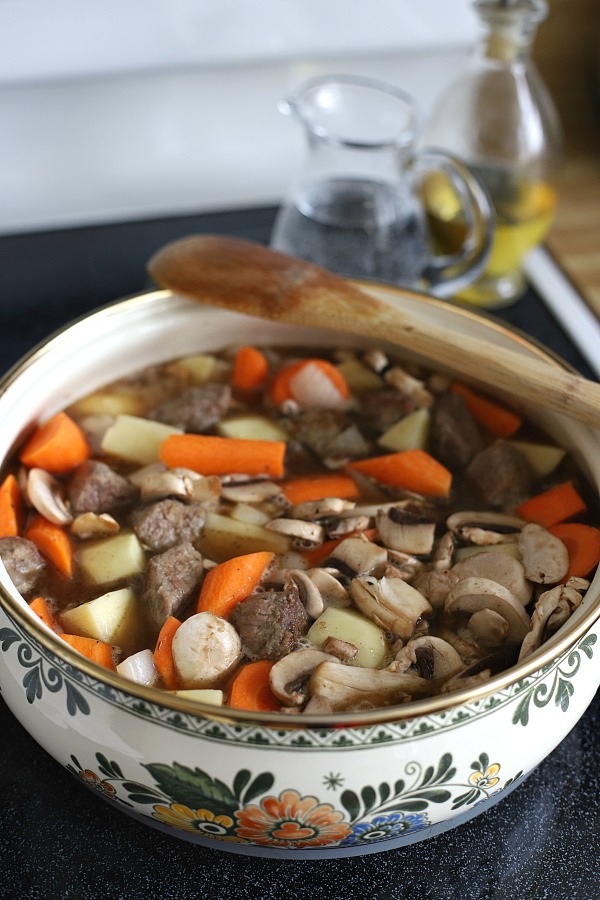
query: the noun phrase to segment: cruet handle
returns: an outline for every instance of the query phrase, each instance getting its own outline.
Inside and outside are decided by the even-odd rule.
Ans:
[[[495,216],[488,192],[480,180],[460,158],[435,148],[425,148],[416,155],[413,166],[423,176],[441,174],[460,207],[457,211],[458,215],[453,221],[461,224],[456,229],[462,239],[459,250],[439,256],[431,253],[423,274],[423,288],[439,297],[445,298],[450,297],[476,280],[483,272],[489,258],[494,234]],[[430,215],[432,210],[428,209],[427,199],[424,195],[426,210]]]

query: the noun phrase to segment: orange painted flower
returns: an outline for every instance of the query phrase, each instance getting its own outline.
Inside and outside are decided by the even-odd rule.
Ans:
[[[91,770],[88,769],[84,770],[79,770],[78,774],[87,784],[99,793],[103,794],[109,797],[116,795],[116,791],[114,787],[106,781],[99,778],[98,775]]]
[[[252,804],[235,813],[238,824],[236,831],[239,836],[258,844],[280,847],[300,848],[310,846],[323,846],[335,843],[344,839],[351,833],[351,828],[343,820],[343,814],[335,811],[331,805],[319,803],[315,797],[302,797],[294,790],[288,790],[281,793],[279,797],[270,796],[263,799],[259,805]]]
[[[176,803],[169,806],[158,805],[153,808],[153,817],[172,827],[192,833],[218,838],[223,837],[234,824],[232,819],[226,815],[216,815],[209,810],[203,809],[194,810],[182,804]]]

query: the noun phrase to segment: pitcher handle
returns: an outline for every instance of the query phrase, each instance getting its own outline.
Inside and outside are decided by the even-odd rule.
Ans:
[[[423,148],[415,159],[416,170],[430,173],[440,172],[448,178],[461,203],[461,212],[464,219],[465,235],[459,252],[443,255],[431,255],[423,275],[425,289],[442,298],[450,297],[473,282],[483,273],[490,255],[494,232],[495,216],[488,192],[480,180],[461,159],[436,148]]]

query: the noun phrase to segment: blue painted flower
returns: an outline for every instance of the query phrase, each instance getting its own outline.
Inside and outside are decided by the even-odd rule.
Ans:
[[[394,813],[388,816],[379,815],[369,822],[359,823],[353,826],[352,834],[342,842],[340,846],[348,846],[359,843],[370,843],[389,839],[422,829],[430,824],[427,817],[426,813],[416,813],[410,814]]]

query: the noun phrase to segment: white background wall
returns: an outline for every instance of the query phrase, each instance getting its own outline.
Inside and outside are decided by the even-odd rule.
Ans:
[[[478,30],[469,0],[0,0],[0,232],[7,233],[278,202],[304,152],[303,137],[295,123],[280,114],[277,102],[306,77],[325,72],[361,73],[385,79],[415,94],[424,114],[466,53]]]

